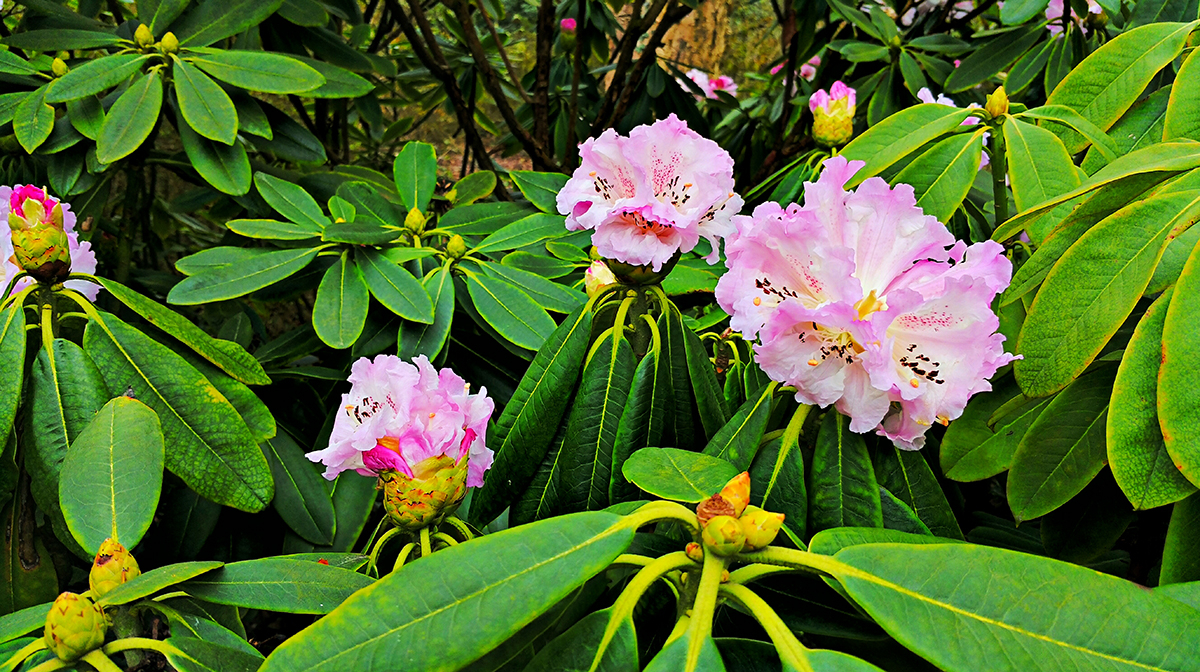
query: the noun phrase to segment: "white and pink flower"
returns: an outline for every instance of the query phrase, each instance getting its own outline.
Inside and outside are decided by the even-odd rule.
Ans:
[[[1046,18],[1049,22],[1046,27],[1049,32],[1055,36],[1059,35],[1063,30],[1062,18],[1065,6],[1063,0],[1050,0],[1044,13]],[[1087,0],[1088,10],[1089,14],[1099,14],[1104,10],[1096,0]],[[1082,23],[1082,19],[1074,11],[1074,9],[1070,9],[1070,20],[1075,22],[1077,25]]]
[[[42,203],[44,212],[48,214],[53,212],[57,205],[61,208],[63,228],[67,235],[71,260],[71,270],[76,273],[93,274],[96,269],[96,258],[89,241],[79,242],[79,234],[75,231],[76,215],[70,211],[70,204],[54,199],[47,190],[30,185],[0,186],[0,221],[7,221],[10,213],[22,214],[21,208],[26,199],[32,199]],[[12,239],[12,232],[9,226],[0,226],[3,232],[0,236],[0,283],[0,292],[4,292],[10,283],[22,271],[16,262]],[[95,300],[99,291],[99,285],[81,280],[68,280],[63,285],[79,292],[91,301]],[[17,292],[35,283],[34,278],[26,277],[16,283],[12,292]]]
[[[594,230],[592,241],[602,257],[634,265],[650,265],[656,272],[678,252],[690,252],[703,236],[712,243],[712,252],[707,259],[711,265],[720,257],[718,241],[732,231],[732,217],[742,208],[743,200],[734,192],[733,161],[730,155],[714,142],[692,131],[673,114],[655,123],[634,128],[626,138],[610,128],[599,137],[586,140],[580,147],[580,165],[557,196],[558,211],[566,216],[566,227],[571,230]]]
[[[918,92],[917,97],[922,103],[931,104],[937,104],[957,108],[957,104],[954,100],[943,94],[939,94],[935,97],[928,87],[923,87]],[[989,165],[990,161],[986,151],[981,154],[979,168],[981,170]],[[976,125],[981,121],[978,117],[968,117],[959,125]],[[985,147],[990,134],[985,132],[984,137]],[[968,105],[968,109],[980,107],[973,103]]]
[[[349,378],[351,390],[342,396],[342,411],[336,416],[328,448],[306,454],[310,460],[326,465],[324,476],[331,480],[344,470],[354,470],[363,475],[373,475],[392,469],[412,478],[414,466],[429,458],[447,455],[456,460],[468,459],[466,484],[471,488],[482,485],[485,472],[491,467],[494,452],[485,446],[487,424],[495,405],[484,388],[472,394],[467,383],[450,369],[436,370],[423,355],[408,363],[393,355],[379,355],[373,361],[363,357],[353,364]]]
[[[763,203],[749,216],[735,217],[736,232],[726,240],[728,270],[716,287],[717,302],[731,315],[731,327],[760,342],[755,349],[756,360],[772,379],[797,387],[796,400],[825,407],[831,404],[851,418],[852,432],[876,431],[904,449],[920,449],[930,424],[958,418],[971,395],[991,389],[987,379],[1015,357],[1006,353],[990,301],[1011,282],[1011,265],[999,244],[989,241],[968,246],[955,240],[945,226],[916,206],[912,186],[901,184],[891,189],[881,178],[872,177],[850,192],[843,185],[865,164],[836,156],[826,161],[819,180],[805,184],[805,206]]]
[[[697,96],[698,99],[718,99],[717,92],[721,90],[736,98],[738,86],[731,77],[724,75],[712,78],[706,73],[695,68],[685,73],[687,78],[691,81],[703,92],[704,96]],[[681,86],[686,90],[692,90],[680,81]]]

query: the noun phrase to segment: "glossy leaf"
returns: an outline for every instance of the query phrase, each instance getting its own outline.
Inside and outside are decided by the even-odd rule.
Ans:
[[[1001,22],[1006,25],[1017,25],[1027,21],[1043,11],[1048,4],[1048,0],[1019,0],[1016,2],[1006,3],[1001,9],[1000,16]]]
[[[393,173],[395,184],[406,212],[415,208],[422,212],[427,210],[435,188],[437,173],[437,160],[435,148],[429,144],[421,142],[410,142],[405,144],[393,163]]]
[[[408,320],[432,325],[435,317],[433,305],[421,283],[402,266],[390,260],[377,251],[367,248],[355,250],[355,261],[372,295],[391,311]]]
[[[784,529],[795,541],[806,537],[808,499],[805,481],[805,465],[799,442],[799,433],[789,442],[787,432],[782,436],[767,441],[760,447],[749,469],[751,480],[751,503],[766,510],[785,514]]]
[[[650,661],[644,668],[644,672],[725,672],[725,668],[719,652],[711,636],[705,636],[704,641],[699,644],[698,653],[695,659],[689,659],[690,643],[696,635],[689,629],[683,635],[664,646]]]
[[[493,191],[497,181],[495,173],[489,170],[481,170],[467,175],[455,183],[452,190],[454,197],[452,201],[457,208],[474,202],[490,195]]]
[[[356,210],[356,222],[397,226],[403,224],[406,214],[381,195],[376,187],[366,182],[356,181],[343,183],[338,189],[338,196],[352,205]],[[394,237],[399,235],[395,232]]]
[[[684,502],[699,502],[719,492],[724,485],[739,473],[737,468],[724,459],[682,449],[649,447],[636,451],[625,463],[622,471],[628,480],[646,492],[660,498]]]
[[[187,278],[173,287],[167,297],[168,302],[178,305],[192,305],[236,298],[271,285],[296,273],[308,265],[323,248],[301,248],[295,249],[274,251],[249,258],[242,263],[205,271]]]
[[[470,251],[475,254],[504,251],[519,248],[551,238],[566,235],[565,218],[559,215],[539,213],[530,215],[506,225],[485,238]]]
[[[971,113],[966,110],[960,110],[941,105],[925,104],[911,107],[901,111],[874,125],[847,145],[839,154],[850,160],[862,160],[866,163],[844,187],[850,189],[869,177],[877,175],[929,142],[943,135],[959,130],[959,126]]]
[[[624,466],[633,453],[646,446],[660,446],[663,432],[663,416],[665,405],[664,390],[655,387],[655,382],[658,365],[659,350],[652,348],[637,364],[626,404],[621,414],[613,449],[613,456],[609,490],[609,499],[612,504],[637,498],[637,487],[630,482],[623,473]]]
[[[881,527],[883,523],[879,490],[866,446],[862,436],[849,431],[848,419],[831,409],[822,419],[815,446],[809,492],[809,517],[814,531],[843,526]]]
[[[219,3],[205,3],[194,5],[192,10],[171,25],[182,46],[195,48],[207,46],[225,38],[237,35],[251,26],[255,26],[277,11],[283,0],[227,0]]]
[[[346,569],[312,562],[281,557],[235,562],[180,585],[180,589],[197,598],[218,604],[298,614],[324,614],[330,612],[354,593],[375,583],[371,578]]]
[[[168,649],[165,656],[172,667],[180,672],[255,672],[262,663],[262,656],[256,651],[250,653],[241,648],[233,648],[196,638],[186,637],[171,637],[166,641],[173,645],[174,650]]]
[[[406,322],[402,323],[399,334],[399,349],[402,358],[407,359],[423,354],[432,359],[436,358],[444,346],[449,334],[455,307],[455,288],[448,264],[434,271],[423,280],[422,285],[434,308],[434,319],[432,324],[412,323]]]
[[[242,195],[249,191],[251,183],[251,171],[248,157],[245,150],[240,143],[235,142],[231,145],[212,141],[200,135],[187,124],[180,114],[176,113],[175,120],[180,139],[186,154],[193,167],[207,182],[220,191],[232,195]]]
[[[1163,557],[1159,580],[1160,585],[1200,581],[1200,494],[1194,494],[1174,504],[1163,551]]]
[[[318,288],[313,310],[313,326],[321,340],[331,347],[338,349],[348,348],[357,340],[365,325],[369,301],[369,292],[361,272],[350,256],[350,251],[342,252],[338,260],[326,272]]]
[[[330,223],[313,197],[301,187],[287,181],[259,171],[254,177],[254,183],[263,199],[274,209],[290,221],[302,225],[305,230],[315,230],[318,234]]]
[[[1165,118],[1172,87],[1164,87],[1137,102],[1109,128],[1107,134],[1119,156],[1161,141],[1163,137]],[[1087,173],[1092,174],[1108,162],[1094,147],[1089,149],[1081,166]]]
[[[538,275],[504,264],[498,264],[491,262],[481,262],[481,266],[488,274],[506,281],[520,288],[539,305],[550,311],[561,313],[570,313],[588,298],[583,292],[572,290],[562,284],[552,282]]]
[[[226,145],[232,144],[237,134],[237,114],[232,102],[224,91],[214,81],[193,65],[185,60],[174,59],[173,77],[175,90],[181,114],[189,126],[201,136]]]
[[[1009,33],[1002,34],[989,40],[962,60],[946,80],[944,87],[947,92],[953,93],[964,91],[985,81],[1002,71],[1006,70],[1042,38],[1044,27],[1034,24]]]
[[[685,333],[688,329],[683,325],[679,311],[667,309],[659,316],[657,325],[661,340],[661,351],[656,372],[655,388],[664,390],[664,414],[665,418],[663,440],[666,445],[688,448],[692,448],[694,443],[698,443],[694,433],[700,433],[701,427],[696,416],[695,400],[688,372],[688,360],[685,347]]]
[[[940,464],[945,475],[953,480],[966,482],[987,479],[1009,469],[1014,452],[1031,425],[1043,411],[1049,399],[1028,401],[996,421],[993,428],[993,416],[1003,406],[1013,401],[1021,393],[1010,376],[997,386],[993,392],[976,395],[969,402],[962,416],[951,422],[941,443]]]
[[[1052,132],[1017,119],[1008,119],[1003,126],[1003,130],[1008,163],[1008,170],[1015,202],[1019,210],[1025,210],[1033,206],[1078,187],[1080,182],[1072,161],[1061,141]]]
[[[275,486],[274,508],[287,525],[300,536],[314,544],[327,545],[332,543],[335,530],[335,514],[329,491],[323,479],[318,475],[300,447],[287,432],[279,432],[274,438],[260,444],[271,470]]]
[[[22,102],[16,107],[13,122],[14,133],[21,147],[28,153],[32,153],[45,142],[50,135],[55,123],[54,109],[43,101],[47,87],[43,87],[25,96]]]
[[[622,621],[600,655],[599,661],[595,660],[613,612],[610,608],[589,614],[541,649],[525,668],[524,672],[638,672],[638,650],[633,620],[628,617]]]
[[[48,603],[27,607],[0,617],[0,642],[7,642],[25,634],[44,628],[47,615],[52,604]]]
[[[104,406],[73,442],[62,465],[59,486],[59,499],[63,516],[73,536],[88,553],[95,554],[105,540],[111,538],[131,548],[138,544],[152,522],[161,490],[164,459],[163,436],[156,413],[140,401],[124,396],[115,398]]]
[[[900,499],[885,487],[880,486],[879,491],[883,524],[885,528],[898,530],[908,533],[924,535],[932,535],[931,531],[906,502]]]
[[[21,305],[12,305],[0,317],[0,435],[7,439],[13,425],[22,394],[26,348],[25,319],[25,312]]]
[[[561,190],[566,183],[568,178],[560,173],[545,173],[529,171],[511,171],[510,175],[514,183],[529,202],[543,213],[558,214],[556,202],[557,193]]]
[[[136,72],[153,57],[135,53],[126,53],[107,56],[90,61],[73,69],[61,78],[55,79],[49,87],[46,96],[46,103],[64,102],[99,93],[122,82]]]
[[[1158,410],[1159,422],[1166,448],[1175,465],[1193,485],[1200,485],[1200,392],[1190,381],[1200,366],[1200,343],[1196,338],[1196,325],[1200,319],[1200,244],[1193,249],[1177,283],[1165,317],[1162,339],[1161,365],[1158,376]]]
[[[307,240],[322,236],[322,230],[291,222],[260,219],[239,219],[226,222],[227,228],[236,233],[250,238],[270,240]]]
[[[721,458],[731,463],[740,471],[748,470],[754,459],[771,415],[776,385],[768,385],[757,394],[746,400],[729,421],[720,428],[704,448],[702,453]]]
[[[194,56],[188,59],[202,70],[214,77],[235,86],[252,91],[277,94],[291,94],[309,92],[325,83],[325,78],[313,68],[285,55],[264,52],[240,50],[223,50]]]
[[[466,276],[466,284],[473,304],[485,321],[506,339],[517,346],[536,351],[557,326],[549,315],[521,290],[505,280],[478,273],[468,272]]]
[[[154,594],[163,589],[174,586],[223,566],[221,561],[203,561],[175,563],[149,570],[106,593],[96,602],[102,606],[129,604],[134,601]]]
[[[933,471],[919,451],[906,451],[893,447],[884,447],[876,453],[875,472],[878,483],[905,504],[929,530],[934,535],[947,538],[963,539],[963,534],[948,501]]]
[[[948,222],[971,188],[981,158],[983,128],[973,133],[965,133],[953,135],[939,142],[908,165],[893,179],[893,183],[911,184],[914,188],[917,204],[926,214],[935,216],[940,222]]]
[[[691,329],[683,328],[682,332],[689,377],[699,413],[700,424],[705,438],[714,439],[730,417],[725,404],[723,392],[717,380],[713,362],[709,359],[707,350],[696,334]],[[752,457],[741,456],[741,460],[747,468]],[[672,311],[677,319],[681,319],[678,309],[672,306]]]
[[[142,75],[116,101],[105,118],[97,143],[96,159],[102,163],[112,163],[127,156],[140,147],[149,136],[158,121],[163,99],[163,84],[159,72]]]

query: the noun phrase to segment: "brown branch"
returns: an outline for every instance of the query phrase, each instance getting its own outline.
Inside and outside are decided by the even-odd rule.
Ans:
[[[636,48],[637,42],[665,6],[668,0],[656,0],[649,11],[644,15],[640,14],[642,3],[638,0],[633,7],[633,13],[617,47],[620,53],[615,68],[600,109],[592,126],[593,135],[606,128],[608,119],[613,118],[611,114],[618,103],[625,86],[626,78]]]
[[[503,46],[499,38],[497,31],[491,18],[481,3],[479,6],[480,13],[485,23],[503,61],[510,79],[514,87],[523,100],[528,104],[532,104],[530,97],[523,87],[516,71],[509,58],[507,51]]]
[[[566,153],[566,167],[573,168],[578,164],[577,130],[576,128],[579,116],[578,93],[582,75],[584,57],[583,52],[583,46],[585,42],[582,35],[584,28],[584,21],[583,0],[577,0],[577,21],[573,59],[572,83],[569,102],[568,115],[569,124],[567,132]]]
[[[680,4],[677,0],[669,0],[669,5],[633,69],[609,121],[607,126],[615,125],[620,118],[624,115],[632,101],[633,94],[649,66],[657,61],[657,51],[667,31],[693,10],[690,6]]]
[[[549,92],[554,29],[555,0],[540,0],[536,21],[535,65],[534,70],[535,79],[532,95],[533,136],[544,146],[549,146],[551,141],[549,122]]]
[[[462,27],[467,46],[483,78],[484,86],[491,96],[510,131],[533,161],[534,168],[538,170],[562,171],[544,143],[540,142],[525,129],[512,108],[504,91],[500,76],[492,66],[476,31],[468,6],[464,0],[445,0],[446,4],[451,8]]]

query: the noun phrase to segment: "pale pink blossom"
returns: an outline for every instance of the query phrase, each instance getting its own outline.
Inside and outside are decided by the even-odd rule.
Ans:
[[[917,97],[922,102],[928,104],[937,104],[957,108],[957,105],[954,100],[943,94],[938,94],[936,99],[928,87],[924,87],[918,91]],[[990,162],[986,151],[981,154],[979,169],[982,169],[988,166]],[[968,117],[959,125],[976,125],[981,121],[978,117]],[[989,132],[983,135],[985,146],[990,136]],[[976,104],[970,104],[967,109],[980,107]]]
[[[703,96],[697,96],[698,99],[718,99],[717,91],[723,91],[732,96],[736,96],[737,84],[731,77],[724,75],[712,78],[706,73],[695,68],[685,73],[687,78],[691,81],[703,92]],[[680,84],[685,90],[692,91],[681,80]]]
[[[920,449],[929,425],[958,418],[971,395],[991,389],[987,379],[1014,357],[1005,353],[991,301],[1011,282],[1011,265],[1001,245],[988,241],[968,246],[955,240],[945,226],[916,206],[913,187],[901,183],[893,188],[877,176],[866,180],[855,191],[845,191],[844,184],[865,164],[838,156],[827,160],[819,180],[805,184],[804,206],[764,203],[750,216],[735,217],[736,232],[726,240],[727,272],[718,283],[715,297],[731,317],[731,326],[758,343],[754,357],[771,378],[796,387],[798,402],[835,407],[850,418],[852,432],[876,431],[903,449]]]
[[[710,79],[710,83],[711,91],[709,97],[715,99],[717,98],[716,92],[722,91],[736,97],[738,87],[735,81],[729,76],[724,75]]]
[[[1064,10],[1064,0],[1050,0],[1045,11],[1045,16],[1049,22],[1046,27],[1049,32],[1053,35],[1058,35],[1063,31],[1062,17]],[[1087,0],[1089,14],[1100,14],[1103,10],[1100,4],[1095,0]],[[1070,13],[1070,20],[1074,21],[1077,25],[1082,23],[1082,19],[1071,8]]]
[[[331,480],[344,470],[354,470],[364,476],[394,469],[412,478],[412,467],[429,458],[447,455],[456,460],[468,458],[467,486],[482,486],[484,474],[492,465],[493,451],[485,446],[486,428],[495,405],[482,386],[477,393],[470,393],[469,385],[449,368],[436,370],[423,354],[409,363],[393,355],[379,355],[372,360],[361,358],[353,364],[349,378],[352,389],[341,397],[341,411],[337,414],[327,449],[307,453],[309,460],[326,465],[324,476]]]
[[[48,214],[60,205],[63,219],[63,229],[67,235],[71,259],[71,272],[92,275],[96,270],[96,258],[89,241],[79,241],[79,235],[74,229],[76,222],[76,215],[70,211],[70,204],[54,199],[46,190],[30,185],[0,186],[0,221],[7,222],[10,211],[22,216],[21,205],[28,197],[42,202],[44,211]],[[12,233],[9,226],[0,226],[4,233],[0,235],[0,276],[0,293],[4,292],[10,282],[22,271],[17,264],[11,238]],[[67,280],[63,286],[79,292],[90,301],[94,301],[99,293],[99,285],[83,280]],[[33,284],[35,280],[27,276],[16,283],[12,291],[17,292]]]
[[[593,297],[605,288],[617,283],[618,281],[613,272],[603,260],[597,260],[592,262],[586,270],[584,280],[586,293],[589,298]]]
[[[719,257],[718,240],[732,231],[732,218],[741,208],[743,201],[734,191],[733,161],[729,154],[714,142],[693,132],[672,113],[666,119],[634,128],[626,138],[610,128],[597,138],[589,139],[580,146],[580,165],[557,196],[558,211],[565,215],[568,230],[594,230],[592,241],[601,256],[634,265],[651,265],[656,272],[678,252],[691,252],[703,235],[713,244],[708,263],[715,263]]]
[[[816,77],[816,69],[813,65],[805,64],[801,66],[799,73],[801,78],[810,82]]]

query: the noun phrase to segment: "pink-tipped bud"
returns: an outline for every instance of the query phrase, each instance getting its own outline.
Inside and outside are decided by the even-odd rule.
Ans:
[[[764,548],[772,543],[780,530],[785,517],[782,513],[769,512],[754,506],[748,506],[745,511],[739,519],[745,534],[745,550],[752,551]]]
[[[574,34],[578,25],[574,18],[563,18],[560,23],[560,28],[563,33],[570,34]]]
[[[741,551],[745,544],[745,533],[741,524],[738,519],[731,516],[716,516],[703,527],[702,538],[705,548],[709,551],[721,557],[730,557]]]
[[[814,115],[813,136],[818,143],[827,147],[837,147],[847,143],[853,138],[853,120],[856,109],[856,91],[838,80],[828,91],[820,90],[812,95],[809,102],[810,109]]]

